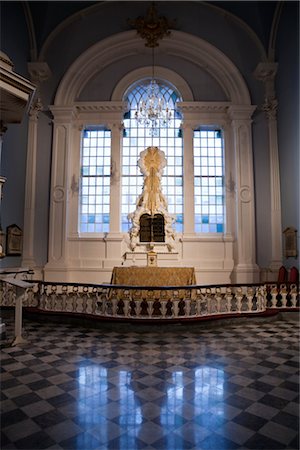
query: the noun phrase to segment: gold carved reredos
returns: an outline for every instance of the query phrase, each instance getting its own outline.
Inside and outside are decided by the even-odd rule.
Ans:
[[[165,244],[170,252],[175,249],[176,233],[172,226],[175,221],[175,218],[169,214],[167,201],[161,189],[161,179],[163,171],[167,164],[165,153],[157,147],[152,146],[147,148],[140,153],[140,157],[138,160],[138,166],[144,178],[144,182],[142,192],[138,198],[136,203],[136,207],[135,211],[129,214],[127,218],[131,221],[132,225],[129,231],[129,239],[128,244],[131,250],[134,250],[139,240],[140,224],[140,217],[144,214],[151,214],[152,216],[158,213],[164,216],[165,231]]]
[[[152,146],[141,152],[139,161],[138,162],[140,169],[144,176],[144,185],[143,189],[144,199],[144,204],[145,208],[149,210],[152,215],[160,208],[162,201],[164,204],[163,197],[161,191],[161,177],[163,169],[166,165],[166,161],[165,154],[157,147]]]

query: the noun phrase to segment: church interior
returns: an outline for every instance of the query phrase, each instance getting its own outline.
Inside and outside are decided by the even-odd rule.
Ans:
[[[299,231],[300,227],[299,88],[299,3],[295,1],[0,1],[1,34],[0,65],[0,259],[1,449],[147,450],[299,449]]]

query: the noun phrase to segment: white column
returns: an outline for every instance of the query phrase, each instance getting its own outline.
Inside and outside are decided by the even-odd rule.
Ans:
[[[237,283],[250,283],[257,282],[259,271],[256,262],[256,253],[255,249],[256,245],[255,220],[254,186],[253,165],[252,137],[251,126],[251,116],[256,106],[233,105],[229,107],[228,112],[231,121],[235,159],[236,197],[236,233],[234,247],[234,253],[235,265],[232,276],[232,282]]]
[[[183,179],[184,185],[183,189],[184,195],[184,235],[195,234],[195,230],[194,219],[195,215],[194,206],[194,174],[193,167],[194,169],[193,154],[193,128],[191,124],[187,121],[182,125],[183,131],[183,146],[184,150],[183,163],[183,175],[184,175]]]
[[[81,162],[80,158],[82,131],[85,128],[82,122],[78,121],[73,123],[72,131],[70,137],[70,145],[72,149],[68,159],[68,163],[67,174],[69,182],[68,187],[68,193],[67,232],[67,238],[78,238],[79,234],[79,215],[78,213],[80,209],[79,200],[80,172]]]
[[[66,244],[67,196],[69,183],[68,176],[68,157],[71,145],[73,133],[73,122],[76,118],[75,113],[75,108],[64,106],[53,106],[50,108],[54,118],[52,157],[51,190],[50,201],[49,235],[48,256],[48,262],[45,267],[45,273],[49,270],[57,269],[65,267],[66,261]]]
[[[51,74],[47,63],[43,62],[30,62],[28,65],[28,70],[30,74],[31,81],[36,85],[36,98],[29,112],[28,132],[27,143],[27,153],[26,172],[25,195],[24,220],[23,247],[22,266],[36,267],[36,263],[34,253],[34,242],[36,215],[35,212],[36,188],[36,172],[38,145],[38,128],[39,112],[44,108],[40,98],[40,89],[41,83],[49,78]]]
[[[36,188],[37,141],[38,125],[38,116],[39,112],[42,108],[41,102],[37,101],[33,105],[29,113],[27,146],[26,179],[25,190],[24,223],[23,250],[22,266],[35,267],[36,263],[34,255],[34,245],[35,223],[35,210]]]
[[[259,63],[254,73],[255,77],[264,83],[265,87],[265,101],[261,108],[266,114],[268,127],[269,143],[270,167],[270,182],[271,204],[271,253],[270,270],[277,272],[282,264],[282,231],[281,208],[280,181],[278,146],[277,119],[277,100],[275,96],[275,78],[277,70],[277,63]]]
[[[225,234],[226,238],[232,238],[235,233],[235,188],[236,190],[235,172],[234,165],[235,167],[234,154],[230,150],[233,146],[231,124],[227,122],[223,125],[224,139],[224,147],[225,169],[225,181],[224,179],[225,187],[225,211],[226,225]]]

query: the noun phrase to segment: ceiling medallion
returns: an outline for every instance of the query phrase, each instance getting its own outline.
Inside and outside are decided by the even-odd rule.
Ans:
[[[175,27],[175,21],[169,22],[167,18],[162,16],[159,16],[153,2],[149,8],[145,17],[139,16],[137,19],[128,21],[131,26],[136,29],[141,38],[146,40],[145,46],[148,47],[153,48],[158,46],[158,40],[162,39],[165,36],[169,36],[171,32],[169,28]]]

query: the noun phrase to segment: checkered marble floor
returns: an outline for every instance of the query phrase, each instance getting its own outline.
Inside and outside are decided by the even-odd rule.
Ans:
[[[201,323],[179,325],[99,324],[86,327],[81,324],[51,323],[49,318],[43,316],[38,320],[23,319],[28,344],[12,347],[7,343],[13,339],[13,311],[3,311],[2,316],[7,328],[7,341],[1,341],[1,449],[37,449],[111,450],[160,449],[164,450],[207,449],[215,450],[248,449],[299,449],[299,322],[288,317],[274,320],[253,318],[228,322],[216,322],[212,325]]]

